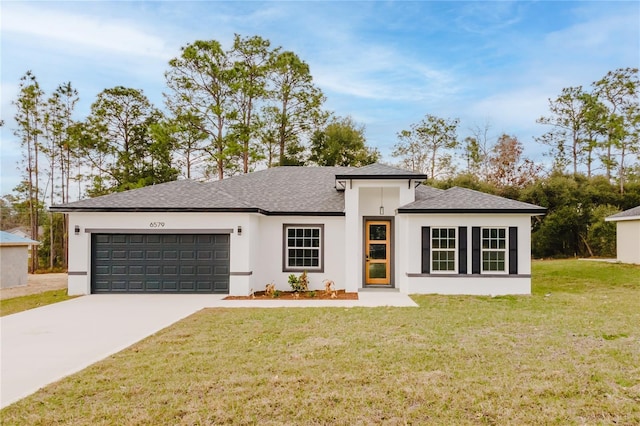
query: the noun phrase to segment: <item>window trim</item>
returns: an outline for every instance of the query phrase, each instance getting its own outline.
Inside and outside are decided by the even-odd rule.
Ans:
[[[314,224],[284,223],[282,231],[282,272],[297,272],[320,273],[324,273],[324,245],[325,247],[324,238],[324,224]],[[319,242],[319,267],[304,267],[288,266],[288,252],[287,229],[320,229]]]
[[[429,260],[430,272],[432,274],[458,274],[459,266],[458,264],[459,260],[459,254],[458,227],[454,226],[430,226],[429,236],[430,240]],[[453,270],[435,270],[434,267],[433,253],[436,251],[442,251],[453,252],[454,256],[453,258],[454,268]],[[453,242],[454,240],[454,248],[448,248],[444,249],[440,248],[434,248],[434,231],[444,229],[454,231]]]
[[[479,241],[480,249],[480,273],[484,275],[510,275],[510,259],[509,255],[510,249],[510,234],[509,227],[493,226],[480,227],[480,237]],[[505,236],[504,234],[505,247],[502,249],[492,249],[490,248],[486,249],[483,247],[484,233],[484,229],[489,230],[495,229],[498,230],[504,230]],[[484,265],[484,252],[500,252],[504,253],[504,270],[485,270]]]

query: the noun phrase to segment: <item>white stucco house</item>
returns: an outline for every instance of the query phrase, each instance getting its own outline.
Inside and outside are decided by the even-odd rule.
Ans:
[[[0,288],[8,288],[27,284],[28,272],[29,250],[32,245],[38,245],[40,242],[8,232],[0,231]]]
[[[640,206],[636,207],[605,218],[605,221],[609,221],[616,222],[616,240],[617,260],[624,263],[629,263],[640,264]]]
[[[248,294],[252,290],[262,290],[272,281],[280,290],[289,290],[287,276],[307,271],[312,289],[324,289],[323,280],[333,280],[338,289],[355,292],[371,289],[391,289],[405,293],[469,294],[481,295],[529,294],[531,289],[530,235],[532,215],[544,214],[545,208],[457,187],[443,191],[424,185],[425,175],[379,164],[363,167],[279,167],[206,183],[182,180],[55,206],[50,210],[69,214],[69,294],[125,292],[168,292]]]

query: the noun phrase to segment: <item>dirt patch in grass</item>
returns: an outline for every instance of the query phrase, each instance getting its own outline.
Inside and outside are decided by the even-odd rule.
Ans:
[[[298,293],[289,291],[280,291],[276,294],[267,294],[264,291],[256,292],[251,296],[228,296],[223,299],[226,300],[267,300],[271,299],[292,300],[358,300],[358,293],[354,292],[347,292],[344,290],[338,290],[329,294],[323,290]]]
[[[26,285],[19,286],[0,289],[0,300],[1,300],[24,296],[41,293],[53,290],[66,289],[68,277],[67,273],[48,273],[44,274],[29,274]]]

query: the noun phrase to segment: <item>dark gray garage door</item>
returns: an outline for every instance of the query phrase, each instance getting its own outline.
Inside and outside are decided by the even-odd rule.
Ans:
[[[229,285],[229,235],[183,234],[92,234],[92,293],[228,293]]]

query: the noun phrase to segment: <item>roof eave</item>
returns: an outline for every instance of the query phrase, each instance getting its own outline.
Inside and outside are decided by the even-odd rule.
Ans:
[[[350,179],[355,180],[359,179],[364,180],[373,180],[406,179],[417,180],[422,181],[427,180],[428,176],[426,175],[409,175],[403,174],[391,175],[377,175],[373,174],[367,175],[354,175],[344,174],[342,175],[336,175],[336,179]]]
[[[48,211],[64,213],[85,212],[222,212],[245,213],[264,213],[261,209],[253,207],[228,208],[224,207],[220,208],[221,207],[76,207],[72,208],[68,207],[61,207],[51,206]]]
[[[640,216],[636,215],[637,216],[629,216],[613,217],[615,216],[605,218],[605,221],[609,222],[626,221],[640,220]]]
[[[397,213],[408,214],[452,214],[456,213],[475,214],[518,214],[541,215],[546,214],[546,209],[423,209],[399,208]]]

